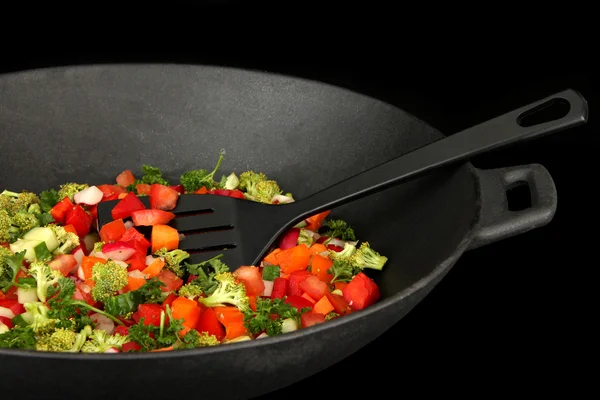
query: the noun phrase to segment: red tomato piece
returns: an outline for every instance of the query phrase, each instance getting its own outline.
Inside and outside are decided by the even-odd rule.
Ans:
[[[260,270],[260,268],[253,266],[242,266],[233,272],[234,276],[245,284],[248,297],[249,296],[257,296],[262,294],[265,288],[265,287]]]
[[[224,339],[226,334],[224,326],[219,322],[213,308],[207,308],[201,315],[196,326],[196,330],[201,333],[206,332],[210,335],[214,335],[220,342]]]
[[[176,191],[181,194],[185,194],[185,190],[183,185],[179,184],[180,185],[173,185],[169,186],[170,188],[175,190]]]
[[[93,299],[91,293],[91,289],[88,285],[83,282],[80,282],[76,283],[76,290],[73,299],[83,301],[90,305],[95,306],[96,306],[96,302]]]
[[[77,267],[78,263],[74,255],[70,254],[60,254],[55,256],[54,256],[53,260],[48,264],[51,269],[60,271],[63,276],[67,276],[75,267]]]
[[[351,312],[351,308],[346,300],[343,296],[331,293],[326,294],[328,300],[334,308],[334,310],[337,314],[342,315],[346,314]]]
[[[132,212],[146,209],[146,207],[140,199],[133,192],[129,192],[126,196],[119,201],[111,211],[112,218],[115,220],[130,217]]]
[[[179,192],[172,188],[161,184],[152,184],[150,190],[150,205],[152,209],[156,209],[160,210],[169,211],[175,208],[177,201],[179,197]]]
[[[229,195],[229,197],[237,198],[241,199],[245,199],[245,197],[242,191],[241,191],[237,189],[236,190],[232,190]]]
[[[0,307],[3,307],[11,310],[15,315],[15,316],[21,314],[25,312],[25,309],[23,305],[18,302],[18,300],[14,299],[4,299],[0,300]]]
[[[272,299],[279,298],[284,298],[288,290],[288,279],[279,277],[280,278],[275,278],[272,291],[271,296]]]
[[[305,270],[301,270],[297,271],[291,272],[288,278],[289,282],[287,295],[292,296],[301,296],[303,292],[300,287],[300,285],[304,280],[313,275],[311,272]]]
[[[144,319],[143,325],[151,325],[160,326],[160,315],[163,310],[161,306],[157,304],[140,304],[137,311],[133,313],[132,318],[137,324],[143,317]]]
[[[127,326],[118,325],[114,330],[114,334],[118,334],[122,336],[124,336],[128,335],[128,330],[129,330]]]
[[[304,280],[299,284],[299,288],[304,292],[308,294],[312,299],[316,301],[320,299],[328,293],[329,293],[329,289],[328,284],[318,279],[316,276],[312,275]]]
[[[76,205],[65,213],[65,219],[64,221],[65,225],[73,225],[79,237],[82,237],[88,234],[90,230],[92,221],[92,216],[88,213],[79,205]]]
[[[128,228],[120,239],[121,241],[128,242],[133,241],[137,242],[144,247],[147,248],[151,246],[151,243],[147,240],[145,236],[133,227],[129,227],[131,228]]]
[[[137,351],[141,350],[141,346],[138,343],[131,341],[130,342],[124,343],[121,348],[121,352]]]
[[[173,302],[178,296],[174,293],[170,293],[163,302],[162,304],[165,308],[167,305],[171,306]]]
[[[176,274],[169,270],[163,268],[157,277],[158,279],[166,285],[161,287],[161,291],[174,291],[179,289],[183,284],[183,280],[176,275]]]
[[[380,294],[379,289],[376,283],[364,273],[360,271],[343,290],[343,296],[354,311],[363,309],[375,303],[379,298]]]
[[[307,328],[311,326],[325,322],[325,315],[318,313],[309,312],[307,313],[302,314],[301,318],[301,322],[302,328]]]
[[[122,219],[117,219],[119,220],[112,221],[106,224],[100,229],[99,234],[100,237],[103,242],[108,243],[120,240],[127,230],[124,223]]]
[[[145,264],[145,258],[144,260],[140,260],[140,259],[136,257],[137,258],[130,258],[125,262],[129,265],[128,270],[129,271],[137,270],[142,271],[148,266],[146,265]]]
[[[51,214],[55,222],[60,223],[60,224],[64,223],[67,212],[72,209],[74,205],[67,196],[60,201],[50,210],[50,214]]]
[[[313,305],[313,303],[312,303],[308,300],[300,296],[294,295],[289,295],[284,301],[284,302],[293,306],[299,311],[303,308],[310,308],[312,311]]]
[[[125,170],[119,174],[116,178],[116,181],[118,185],[125,188],[135,182],[135,178],[131,170]]]
[[[131,215],[132,220],[136,226],[166,225],[174,218],[175,218],[175,214],[171,212],[155,209],[146,209],[132,212]]]

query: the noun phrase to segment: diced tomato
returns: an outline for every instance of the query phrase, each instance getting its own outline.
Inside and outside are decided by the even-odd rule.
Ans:
[[[308,277],[299,284],[299,288],[310,296],[315,301],[320,299],[328,293],[329,293],[329,288],[327,284],[319,279],[314,275]]]
[[[64,223],[73,225],[79,237],[82,237],[88,234],[90,230],[92,222],[92,216],[88,213],[79,205],[76,205],[66,212],[65,217]]]
[[[122,219],[118,219],[110,222],[106,224],[100,229],[99,234],[102,242],[108,243],[120,240],[125,233],[127,229]]]
[[[23,305],[18,302],[18,300],[12,299],[4,299],[0,300],[0,307],[3,307],[11,310],[15,315],[15,316],[21,314],[25,312],[25,309]]]
[[[10,249],[10,244],[7,242],[2,242],[1,244],[0,242],[0,247],[4,247],[5,248]]]
[[[90,289],[88,285],[83,282],[77,282],[76,285],[76,290],[73,299],[83,301],[90,305],[94,306],[97,304],[96,303],[92,297]]]
[[[183,284],[183,280],[176,275],[176,274],[169,270],[163,268],[159,274],[158,274],[157,278],[166,285],[161,287],[161,291],[174,291],[179,289]]]
[[[135,182],[135,178],[131,170],[125,170],[119,174],[116,178],[116,181],[118,185],[125,188]]]
[[[122,219],[130,217],[132,212],[146,209],[146,207],[140,199],[133,192],[129,192],[124,198],[119,201],[111,211],[111,213],[113,220]]]
[[[198,276],[191,274],[190,273],[187,279],[186,283],[189,283],[194,280],[198,278]]]
[[[131,228],[128,228],[120,239],[120,240],[125,242],[134,241],[138,242],[146,248],[150,247],[151,243],[147,240],[145,236],[133,227],[129,227]]]
[[[344,315],[351,312],[351,308],[346,300],[343,296],[331,293],[327,293],[326,296],[329,301],[334,308],[335,312],[340,315]]]
[[[61,254],[54,256],[53,260],[48,263],[51,269],[60,271],[63,276],[67,276],[75,267],[77,267],[78,263],[74,255],[68,254]]]
[[[279,277],[280,278],[275,278],[271,295],[272,300],[273,299],[278,298],[282,299],[286,294],[288,289],[288,279]]]
[[[264,292],[265,287],[260,270],[260,268],[253,266],[242,266],[233,272],[234,276],[245,284],[248,297],[249,296],[260,295]]]
[[[180,185],[173,185],[169,186],[170,188],[175,190],[176,191],[181,194],[185,194],[185,190],[183,185],[179,184]]]
[[[132,341],[124,343],[121,347],[121,352],[137,351],[141,350],[141,346],[137,343]]]
[[[311,326],[325,322],[325,315],[319,313],[309,312],[310,313],[306,313],[302,314],[301,318],[301,322],[302,328],[307,328]]]
[[[241,191],[237,189],[236,190],[232,190],[229,195],[229,197],[237,198],[241,199],[245,199],[245,197],[242,191]]]
[[[164,185],[160,184],[152,184],[150,190],[150,205],[152,209],[156,209],[160,210],[169,211],[174,209],[177,203],[178,197],[179,199],[179,194],[176,190]]]
[[[228,197],[232,197],[236,198],[245,199],[244,193],[239,190],[217,189],[212,189],[207,193],[211,194]],[[203,193],[198,193],[201,194]]]
[[[162,304],[165,308],[167,305],[171,306],[173,302],[178,296],[174,293],[170,293],[163,302]]]
[[[14,326],[11,320],[12,319],[10,319],[6,317],[0,316],[0,323],[1,323],[5,325],[10,329],[12,329]]]
[[[150,184],[137,184],[136,186],[136,190],[138,194],[145,195],[149,195],[151,186]]]
[[[129,265],[128,270],[129,271],[137,270],[142,271],[146,268],[145,261],[146,260],[141,260],[138,258],[130,258],[125,262]]]
[[[379,298],[380,294],[379,289],[376,283],[364,273],[360,271],[343,290],[343,295],[352,309],[355,310],[361,310],[375,303]]]
[[[312,303],[308,300],[300,296],[294,295],[288,295],[284,302],[293,306],[299,311],[303,308],[310,308],[312,311],[313,305],[313,303]]]
[[[202,186],[202,187],[198,189],[193,192],[195,194],[205,194],[209,193],[208,189],[204,186]]]
[[[300,285],[304,280],[311,276],[313,276],[311,272],[304,270],[296,271],[290,273],[288,278],[289,282],[288,289],[288,295],[298,296],[302,296],[302,291]]]
[[[75,206],[67,196],[60,201],[50,210],[50,214],[51,214],[55,222],[62,224],[64,223],[67,212]]]
[[[133,313],[132,318],[137,324],[143,317],[144,319],[143,325],[151,325],[160,326],[160,315],[163,310],[161,306],[157,304],[140,304],[137,311]]]
[[[103,193],[103,197],[102,201],[109,201],[118,199],[118,196],[123,193],[127,193],[127,192],[126,188],[116,185],[102,184],[104,185],[97,185],[98,189],[100,189]]]
[[[196,326],[196,330],[201,333],[206,332],[211,335],[214,335],[220,342],[224,339],[226,334],[224,326],[219,322],[213,308],[207,308],[201,315],[198,322]]]
[[[122,336],[124,336],[128,335],[128,331],[129,329],[127,326],[117,325],[113,332],[114,334],[118,334]]]
[[[166,225],[169,222],[174,218],[175,218],[175,214],[171,212],[155,209],[146,209],[132,212],[131,215],[132,220],[136,226]]]
[[[4,299],[16,299],[18,298],[17,289],[19,289],[15,286],[11,286],[4,294]]]
[[[87,206],[85,206],[85,209],[89,214],[91,218],[92,222],[98,219],[98,206],[96,203],[95,205]]]

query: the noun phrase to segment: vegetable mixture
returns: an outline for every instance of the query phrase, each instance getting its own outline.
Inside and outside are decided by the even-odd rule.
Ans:
[[[168,224],[175,216],[172,212],[181,194],[217,195],[273,204],[283,204],[295,201],[291,193],[284,193],[276,182],[264,174],[251,171],[215,178],[223,159],[222,152],[213,171],[199,169],[184,173],[177,184],[167,181],[157,167],[142,165],[142,175],[137,177],[129,169],[120,173],[113,184],[93,185],[72,182],[37,194],[29,191],[15,192],[7,189],[0,193],[0,347],[55,352],[105,353],[170,351],[216,345],[279,335],[345,316],[374,304],[380,296],[377,284],[364,273],[366,269],[381,270],[388,260],[365,242],[358,242],[353,229],[344,221],[329,218],[329,211],[312,216],[289,230],[258,266],[241,266],[233,271],[220,260],[223,254],[198,264],[187,263],[190,254],[178,248],[180,241],[186,239]],[[97,230],[97,204],[120,199],[112,211],[113,221]],[[140,200],[140,196],[149,196],[149,209]],[[144,236],[142,227],[151,231]]]

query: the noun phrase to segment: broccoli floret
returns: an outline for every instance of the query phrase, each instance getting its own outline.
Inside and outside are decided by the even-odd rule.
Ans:
[[[193,300],[203,294],[203,290],[202,290],[201,286],[195,283],[198,280],[195,280],[182,286],[178,291],[178,295],[181,296],[186,297],[192,300]]]
[[[23,267],[23,262],[26,251],[24,250],[15,254],[10,250],[0,246],[0,290],[5,292],[16,284],[16,281],[19,270]]]
[[[354,255],[357,250],[355,246],[356,245],[350,244],[352,243],[345,242],[343,250],[339,252],[333,250],[329,250],[329,258],[333,260],[333,261],[338,260],[351,261],[351,257]]]
[[[245,196],[247,199],[263,203],[272,204],[273,197],[282,193],[282,191],[275,180],[262,180],[254,185],[253,189],[247,190]]]
[[[93,252],[97,253],[101,253],[104,245],[105,245],[105,242],[101,241],[94,243]]]
[[[246,293],[246,289],[244,283],[240,282],[241,283],[236,282],[234,275],[230,272],[224,272],[215,275],[214,279],[219,283],[215,291],[209,296],[204,298],[200,297],[198,301],[208,307],[222,306],[229,304],[237,307],[241,311],[246,311],[249,307],[249,300]]]
[[[74,249],[80,245],[80,239],[75,233],[67,231],[61,226],[54,224],[50,224],[46,226],[51,228],[57,239],[59,243],[59,247],[55,251],[56,254],[68,254]]]
[[[333,275],[331,283],[338,282],[350,282],[354,275],[358,274],[361,270],[360,266],[355,263],[353,256],[357,250],[355,246],[346,242],[342,251],[338,252],[330,250],[329,253],[329,257],[333,262],[333,266],[326,272]]]
[[[36,204],[39,206],[41,202],[40,198],[33,192],[25,191],[18,193],[6,190],[4,190],[0,195],[0,203],[1,209],[6,209],[10,213],[16,213],[20,211],[27,211],[32,205]]]
[[[229,176],[225,177],[224,175],[220,186],[224,189],[229,190],[234,190],[238,188],[240,181],[236,174],[233,171]]]
[[[325,223],[328,229],[323,235],[332,238],[338,238],[341,240],[348,240],[355,241],[356,239],[354,231],[345,221],[341,220],[330,220]]]
[[[381,255],[377,252],[371,248],[368,242],[363,242],[359,248],[352,256],[352,263],[357,266],[361,268],[368,268],[377,270],[381,270],[389,258]]]
[[[128,335],[122,336],[120,334],[110,335],[104,330],[94,329],[87,342],[82,346],[81,352],[86,353],[103,353],[112,348],[120,350],[123,344],[127,343],[129,339]]]
[[[336,318],[340,316],[339,314],[333,311],[331,311],[325,316],[325,320],[328,321]]]
[[[221,164],[224,157],[224,153],[225,152],[221,151],[216,166],[212,172],[208,173],[208,171],[204,169],[197,169],[186,172],[180,176],[180,182],[184,187],[185,192],[191,193],[199,189],[204,186],[208,189],[214,188],[216,184],[214,180],[214,176]]]
[[[31,263],[29,267],[29,273],[36,281],[37,291],[37,295],[38,299],[42,302],[46,302],[49,287],[55,285],[62,276],[60,271],[51,269],[47,263],[36,261]]]
[[[127,268],[119,264],[112,260],[109,260],[105,263],[97,262],[92,268],[92,279],[95,283],[95,284],[91,292],[93,300],[102,302],[106,298],[116,295],[118,290],[122,289],[128,282]]]
[[[163,247],[154,254],[158,257],[164,257],[165,261],[165,267],[169,270],[176,274],[178,277],[182,277],[185,273],[185,269],[180,265],[182,261],[190,257],[190,254],[185,251],[180,249],[175,249],[167,252],[167,248]]]
[[[201,332],[201,333],[194,329],[191,329],[183,338],[182,343],[178,343],[178,348],[193,348],[213,346],[220,344],[220,343],[216,336],[212,335],[207,332]]]
[[[34,302],[26,303],[23,305],[26,311],[30,313],[33,319],[30,326],[35,333],[41,335],[48,334],[54,331],[60,322],[60,320],[54,318],[50,318],[48,315],[49,308],[44,303],[37,301],[39,302]]]
[[[249,193],[253,193],[255,189],[255,185],[259,182],[268,180],[267,176],[261,172],[257,173],[253,171],[246,171],[241,173],[239,179],[239,183],[238,188],[242,191]]]
[[[67,196],[72,203],[74,199],[73,195],[89,187],[89,184],[84,184],[69,182],[71,183],[66,183],[60,186],[58,193],[58,199],[61,200]]]
[[[308,247],[310,247],[314,242],[314,238],[311,232],[305,228],[301,228],[299,236],[297,242],[298,246],[300,244],[304,244]]]
[[[13,216],[12,221],[13,226],[19,227],[20,235],[26,234],[25,233],[34,228],[40,226],[39,221],[36,215],[28,213],[27,211],[19,211]]]
[[[37,341],[36,348],[38,351],[59,352],[79,352],[84,344],[87,338],[93,331],[89,325],[84,327],[81,332],[77,333],[72,330],[64,328],[60,328],[51,333],[45,334],[39,337]]]
[[[14,256],[14,253],[10,250],[0,245],[0,282],[4,281],[8,281],[12,280],[12,276],[11,269],[9,266],[7,261],[8,257]]]
[[[13,224],[13,219],[5,209],[0,209],[0,242],[7,242],[11,243],[15,241],[19,237],[20,233],[20,228],[14,225]]]

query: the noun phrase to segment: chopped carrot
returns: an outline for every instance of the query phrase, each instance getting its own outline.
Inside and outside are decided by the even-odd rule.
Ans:
[[[302,297],[314,304],[315,304],[315,300],[306,293],[304,293],[300,296]]]
[[[275,255],[278,261],[279,266],[284,273],[289,274],[295,271],[307,269],[310,260],[310,256],[308,248],[305,244],[301,244],[294,247],[281,251]]]
[[[125,288],[128,291],[133,291],[138,289],[146,283],[146,280],[143,278],[137,278],[129,276],[128,277],[128,282]]]
[[[151,240],[152,252],[154,253],[164,247],[168,250],[174,250],[178,248],[179,244],[179,234],[177,230],[167,225],[158,224],[153,226],[151,234]]]
[[[106,242],[104,243],[109,243],[113,241],[118,241],[123,235],[127,229],[124,224],[123,219],[117,219],[106,224],[100,229],[99,234],[101,241]]]
[[[90,256],[83,256],[82,258],[81,265],[82,271],[85,279],[91,279],[93,266],[97,263],[105,264],[107,260],[103,258]]]
[[[136,186],[136,190],[138,194],[142,194],[149,195],[150,193],[150,191],[151,185],[147,184],[137,184]]]
[[[118,195],[118,199],[122,199],[128,195],[128,193],[121,193]]]
[[[334,285],[335,289],[338,290],[343,290],[348,284],[349,283],[343,282],[335,282]]]
[[[76,234],[77,234],[77,232],[75,228],[72,224],[67,224],[69,225],[64,225],[63,227],[65,231],[70,232]]]
[[[203,186],[192,193],[197,194],[204,194],[208,193],[208,189],[204,186]]]
[[[223,307],[215,307],[213,308],[219,322],[221,322],[225,328],[226,334],[225,339],[230,340],[248,334],[246,327],[244,325],[244,315],[237,307],[229,306],[225,306]]]
[[[328,251],[327,247],[324,245],[320,243],[315,243],[309,248],[309,252],[312,256],[314,254],[318,254],[323,252]]]
[[[280,278],[288,279],[289,278],[289,274],[283,273],[285,272],[280,272]]]
[[[250,305],[250,307],[253,311],[257,311],[257,297],[255,296],[248,296],[249,301]]]
[[[116,178],[116,181],[118,185],[125,188],[135,182],[135,178],[131,170],[125,170],[119,174]]]
[[[165,265],[165,261],[164,261],[160,258],[156,258],[150,265],[145,268],[142,272],[150,277],[154,277],[158,276]]]
[[[313,312],[318,313],[325,315],[334,310],[333,306],[328,299],[327,296],[323,296],[313,307]]]
[[[282,251],[280,248],[277,248],[270,253],[264,258],[264,261],[274,265],[278,265],[278,261],[277,260],[276,255]]]
[[[325,218],[329,215],[330,211],[328,210],[312,216],[306,219],[307,223],[307,225],[305,228],[316,232],[321,226]]]
[[[171,305],[172,311],[173,319],[183,319],[183,323],[184,327],[179,333],[180,335],[184,335],[191,329],[195,327],[199,319],[201,314],[201,310],[196,302],[187,298],[187,297],[180,296],[175,299]]]
[[[326,272],[333,266],[333,262],[328,257],[324,257],[318,254],[314,254],[311,258],[311,272],[318,277],[321,281],[329,283],[333,279],[333,275]]]
[[[150,352],[160,352],[173,351],[174,349],[174,347],[173,346],[170,346],[166,347],[153,350],[150,350]]]

